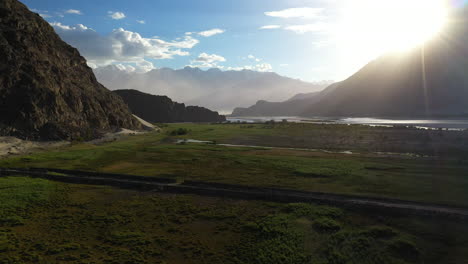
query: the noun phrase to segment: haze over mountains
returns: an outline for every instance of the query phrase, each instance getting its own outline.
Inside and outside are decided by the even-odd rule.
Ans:
[[[128,108],[120,98],[98,83],[92,71],[87,65],[85,59],[81,57],[78,51],[61,40],[52,27],[37,14],[30,11],[21,3],[15,0],[0,0],[0,135],[10,135],[30,139],[82,139],[94,138],[105,132],[111,131],[118,128],[139,129],[141,125],[132,115]]]
[[[274,101],[283,101],[298,93],[307,93],[319,91],[328,86],[331,82],[309,83],[281,76],[275,73],[267,72],[258,72],[249,70],[235,71],[222,71],[218,69],[210,69],[205,71],[198,68],[187,67],[179,70],[164,68],[154,70],[144,73],[128,72],[118,66],[113,65],[99,68],[94,70],[99,81],[111,90],[132,89],[155,95],[165,95],[176,101],[191,105],[202,106],[214,110],[230,113],[235,107],[252,105],[259,99]]]
[[[246,109],[236,109],[232,115],[239,116],[264,116],[278,115],[344,117],[391,117],[412,118],[453,117],[468,116],[468,46],[467,7],[452,16],[449,24],[441,35],[425,43],[425,45],[402,53],[387,54],[371,62],[351,77],[342,82],[333,85],[329,88],[320,93],[297,97],[293,100],[280,103],[270,103],[262,101]]]

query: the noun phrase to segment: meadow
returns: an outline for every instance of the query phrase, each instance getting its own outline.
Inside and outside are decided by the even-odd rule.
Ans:
[[[191,195],[167,194],[126,190],[105,186],[75,185],[19,176],[0,178],[0,264],[35,263],[230,263],[238,264],[356,263],[465,263],[468,259],[468,227],[461,221],[394,215],[369,211],[365,212],[313,204],[249,201]],[[468,206],[468,169],[464,155],[426,157],[419,137],[410,138],[412,146],[422,146],[418,155],[375,154],[380,148],[366,150],[363,143],[356,143],[354,149],[346,145],[327,148],[318,135],[328,134],[338,140],[346,135],[349,142],[371,141],[380,138],[382,129],[359,126],[328,126],[305,124],[162,124],[162,132],[131,136],[110,142],[95,144],[80,142],[54,150],[0,159],[0,167],[44,167],[122,173],[155,177],[169,177],[182,181],[190,179],[215,182],[394,198],[464,206]],[[289,149],[283,147],[322,149],[334,151],[351,150],[360,154],[345,154],[320,151]],[[183,139],[212,140],[212,144],[175,143]],[[246,144],[284,148],[243,147],[227,147],[218,144]],[[394,133],[423,133],[427,131],[397,129]],[[449,131],[443,131],[443,137],[456,137]]]
[[[468,163],[463,155],[453,155],[427,156],[422,149],[424,138],[415,136],[406,138],[407,145],[420,146],[419,155],[408,155],[406,150],[393,149],[403,155],[387,154],[376,154],[375,150],[384,151],[373,145],[378,145],[383,132],[389,140],[395,141],[406,134],[443,133],[437,138],[464,138],[467,132],[453,131],[423,131],[415,129],[394,129],[357,126],[300,124],[172,124],[163,126],[163,132],[131,136],[125,139],[103,144],[75,143],[70,147],[0,160],[0,167],[43,167],[132,174],[153,177],[167,177],[179,180],[196,180],[257,186],[285,188],[323,192],[384,197],[452,205],[468,206]],[[290,149],[274,149],[258,147],[230,147],[217,144],[245,144],[261,146],[320,149],[335,151],[350,150],[357,154],[348,154]],[[356,143],[353,148],[336,143],[333,148],[326,148],[320,139],[324,134],[329,134],[329,141],[337,141],[346,136],[348,142],[367,142],[370,150],[364,150],[364,143]],[[216,144],[205,144],[189,143],[175,144],[180,139],[192,139],[212,141]],[[304,143],[298,143],[299,133],[303,135]],[[462,143],[459,147],[461,153],[465,147]]]
[[[131,191],[102,186],[73,185],[23,177],[0,177],[0,264],[27,263],[207,263],[260,264],[283,263],[287,264],[308,263],[464,263],[468,258],[466,250],[468,243],[466,235],[468,228],[464,223],[430,219],[389,216],[369,213],[363,214],[332,207],[297,203],[287,204],[214,198],[191,195],[176,195]]]

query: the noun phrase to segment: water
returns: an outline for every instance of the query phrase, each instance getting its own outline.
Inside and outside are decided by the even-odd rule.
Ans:
[[[451,130],[463,130],[468,129],[468,119],[432,119],[428,120],[418,119],[390,119],[368,118],[341,118],[337,119],[293,117],[228,117],[227,120],[233,122],[260,123],[266,122],[272,120],[276,122],[281,122],[284,120],[295,123],[307,123],[330,124],[357,124],[375,126],[387,126],[391,127],[398,126],[410,126],[425,129],[439,129],[439,128]]]
[[[191,143],[198,143],[207,144],[211,144],[214,142],[210,141],[206,141],[191,139],[181,139],[176,141],[176,144]]]

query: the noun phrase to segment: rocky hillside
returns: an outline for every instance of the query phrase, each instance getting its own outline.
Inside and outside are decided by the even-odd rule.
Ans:
[[[0,0],[0,134],[5,135],[11,135],[27,139],[41,139],[48,140],[88,138],[94,138],[104,132],[119,128],[137,129],[141,126],[132,116],[128,108],[119,97],[109,91],[97,81],[91,69],[87,66],[84,58],[80,56],[78,51],[61,40],[52,27],[37,14],[30,11],[21,3],[15,0]]]
[[[221,122],[226,120],[224,116],[218,114],[218,113],[202,107],[194,106],[186,106],[181,103],[174,102],[166,96],[159,96],[148,94],[135,90],[116,90],[115,93],[123,98],[133,112],[138,116],[150,122],[157,123],[188,122]]]

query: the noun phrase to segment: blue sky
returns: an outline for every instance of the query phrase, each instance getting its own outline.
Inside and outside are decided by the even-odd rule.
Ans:
[[[225,70],[246,68],[263,71],[274,71],[282,75],[309,81],[333,80],[338,81],[347,77],[356,71],[371,59],[378,55],[379,51],[365,49],[359,42],[349,43],[347,39],[341,39],[331,33],[346,12],[345,5],[346,0],[132,0],[102,0],[98,1],[82,0],[22,0],[30,9],[43,15],[45,19],[51,23],[62,38],[79,49],[93,67],[111,64],[120,64],[131,70],[143,71],[160,67],[182,68],[189,65],[207,68],[212,67],[219,67]]]

